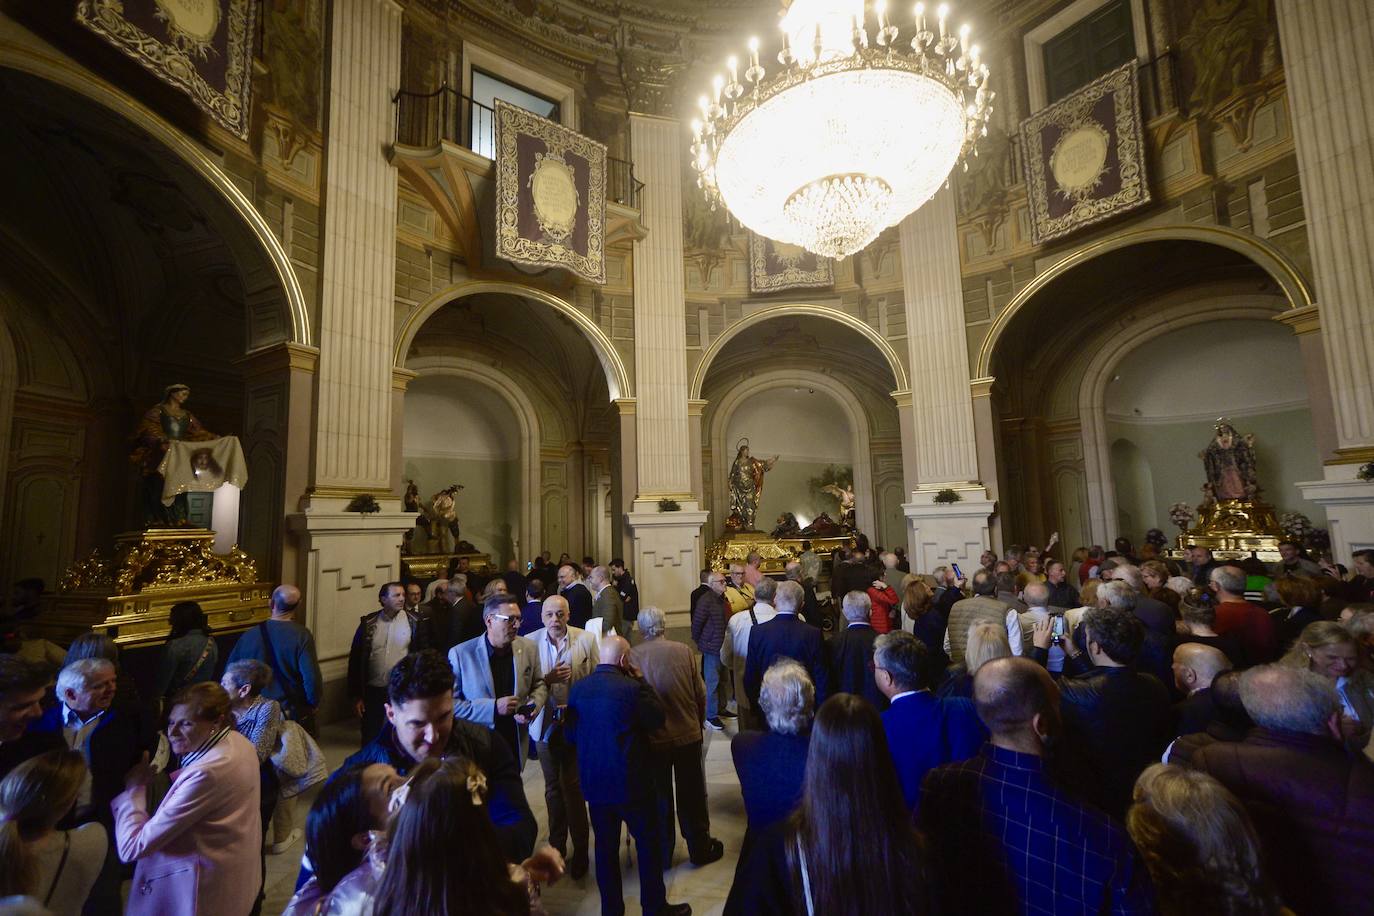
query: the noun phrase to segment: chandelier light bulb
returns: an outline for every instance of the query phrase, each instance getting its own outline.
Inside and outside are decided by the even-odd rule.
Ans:
[[[939,23],[939,39],[929,30],[924,1],[911,6],[914,22],[892,14],[889,0],[872,0],[874,20],[867,20],[865,0],[791,0],[781,21],[780,69],[766,73],[759,63],[759,40],[748,38],[749,66],[740,85],[739,57],[727,60],[728,75],[713,79],[714,105],[704,96],[700,129],[693,123],[692,161],[709,204],[722,204],[736,220],[758,234],[832,258],[843,258],[862,250],[883,231],[926,203],[947,181],[953,168],[975,151],[976,139],[985,134],[994,94],[986,89],[988,70],[966,24],[951,33],[948,3],[933,7]],[[913,35],[909,43],[896,44],[900,31]]]

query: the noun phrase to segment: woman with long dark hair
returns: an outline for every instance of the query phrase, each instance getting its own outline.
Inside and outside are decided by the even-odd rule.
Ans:
[[[924,858],[891,761],[880,715],[868,702],[851,694],[837,694],[825,702],[816,715],[808,754],[802,801],[795,815],[762,837],[737,877],[728,908],[730,912],[838,916],[919,916],[929,910]]]

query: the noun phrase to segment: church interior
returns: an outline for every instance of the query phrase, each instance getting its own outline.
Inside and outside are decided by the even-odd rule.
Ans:
[[[982,555],[1056,543],[1053,554],[1152,543],[1166,559],[1205,543],[1223,560],[1276,563],[1280,540],[1347,568],[1374,540],[1374,113],[1352,88],[1374,58],[1374,18],[1360,0],[957,0],[945,44],[945,7],[917,5],[954,85],[953,148],[936,151],[940,110],[905,112],[854,98],[848,138],[819,138],[821,115],[797,148],[745,132],[782,60],[812,54],[811,41],[787,44],[786,0],[520,0],[0,0],[0,166],[8,177],[0,220],[0,596],[41,579],[42,609],[25,629],[62,647],[90,629],[113,637],[143,679],[156,665],[177,602],[199,600],[224,659],[238,637],[267,619],[274,587],[295,584],[325,684],[319,720],[355,728],[348,685],[350,646],[386,582],[429,584],[460,569],[528,577],[550,560],[617,561],[685,643],[703,573],[761,553],[773,579],[808,548],[900,550],[909,572],[980,568]],[[858,173],[902,161],[893,148],[931,172],[925,196],[844,249],[754,231],[785,218],[862,221],[899,179]],[[907,4],[790,0],[796,16],[814,8],[817,69],[834,23],[856,59],[893,60],[887,16],[909,37]],[[770,172],[819,176],[756,220]],[[550,893],[549,912],[596,912],[594,883]],[[735,778],[724,745],[706,756],[711,792]],[[702,876],[675,886],[713,907],[725,900]],[[879,195],[837,217],[844,195]],[[860,167],[832,163],[847,144]],[[830,556],[817,588],[831,593]]]

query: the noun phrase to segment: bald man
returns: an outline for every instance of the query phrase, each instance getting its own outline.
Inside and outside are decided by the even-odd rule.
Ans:
[[[667,718],[658,697],[629,661],[629,643],[617,634],[601,639],[597,669],[571,686],[564,726],[566,739],[575,746],[582,793],[588,804],[594,837],[596,879],[601,898],[601,912],[607,916],[625,912],[618,854],[622,823],[636,842],[641,904],[645,913],[675,916],[690,913],[689,905],[667,905],[663,876],[663,826],[655,795],[649,735],[663,726]]]
[[[312,633],[294,619],[302,593],[295,585],[283,584],[275,589],[270,598],[271,618],[244,632],[229,656],[228,663],[248,659],[260,661],[272,669],[273,677],[261,693],[268,698],[278,700],[287,717],[300,723],[313,734],[317,734],[314,722],[314,713],[322,699],[323,683]]]
[[[941,911],[952,916],[1020,912],[1068,913],[1072,912],[1153,913],[1154,907],[1146,870],[1136,862],[1132,843],[1122,827],[1060,788],[1045,775],[1045,745],[1061,731],[1059,690],[1043,667],[1026,658],[1008,657],[984,663],[974,677],[973,698],[977,713],[991,734],[980,755],[931,770],[923,784],[918,820],[928,836],[936,887],[944,890]]]
[[[1178,736],[1204,731],[1217,715],[1217,709],[1212,696],[1212,683],[1217,676],[1232,669],[1232,663],[1223,652],[1211,645],[1188,642],[1177,646],[1173,654],[1172,668],[1175,686],[1185,698],[1174,706],[1176,722],[1175,732]]]

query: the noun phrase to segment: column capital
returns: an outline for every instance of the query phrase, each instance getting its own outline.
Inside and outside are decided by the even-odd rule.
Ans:
[[[1286,310],[1273,316],[1272,320],[1287,325],[1295,335],[1299,336],[1320,331],[1322,325],[1320,311],[1316,303],[1308,306]]]

